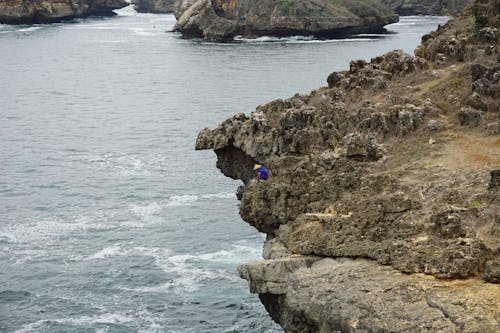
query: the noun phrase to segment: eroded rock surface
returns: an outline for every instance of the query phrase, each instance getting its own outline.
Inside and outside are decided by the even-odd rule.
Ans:
[[[345,36],[353,33],[383,31],[383,26],[397,21],[398,17],[393,11],[383,6],[376,0],[355,1],[347,0],[334,1],[326,0],[264,0],[260,1],[244,0],[176,0],[174,12],[177,19],[177,23],[174,30],[181,32],[185,37],[197,37],[209,40],[227,41],[238,35],[253,37],[265,35],[278,36],[309,35],[320,37]]]
[[[174,0],[133,0],[134,8],[137,12],[142,13],[173,13]]]
[[[249,116],[240,113],[215,128],[201,131],[196,142],[196,149],[214,149],[218,157],[217,165],[225,175],[242,180],[246,185],[239,189],[240,213],[245,221],[268,235],[263,254],[265,260],[242,265],[239,270],[275,320],[289,332],[490,332],[499,330],[499,318],[500,202],[499,198],[500,138],[498,128],[500,104],[498,96],[498,44],[499,38],[498,1],[480,0],[458,17],[434,32],[425,36],[414,57],[397,50],[367,61],[352,61],[349,70],[330,74],[326,86],[305,95],[296,95],[286,100],[277,100],[260,106]],[[266,164],[271,174],[269,180],[255,184],[250,183],[252,163]]]
[[[443,0],[439,1],[431,0],[380,0],[383,4],[396,11],[400,15],[434,15],[455,14],[461,11],[468,4],[472,2],[471,0]]]
[[[499,316],[498,300],[499,294],[497,285],[475,280],[440,281],[425,275],[409,275],[403,274],[387,266],[381,266],[369,260],[340,258],[319,258],[315,261],[297,258],[293,266],[287,262],[291,259],[275,260],[268,260],[260,264],[252,263],[242,265],[239,270],[242,277],[251,281],[250,285],[252,292],[258,292],[262,301],[274,319],[282,324],[286,332],[403,332],[497,332]]]
[[[113,10],[122,8],[130,4],[124,0],[82,0],[77,2],[69,0],[42,0],[38,1],[20,0],[0,0],[0,23],[5,24],[20,24],[47,23],[56,22],[67,19],[71,19],[79,17],[85,17],[90,15],[109,16],[114,15]]]

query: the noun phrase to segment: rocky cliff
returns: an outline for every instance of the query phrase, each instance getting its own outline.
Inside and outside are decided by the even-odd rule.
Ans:
[[[360,32],[381,31],[384,25],[398,21],[398,17],[394,12],[381,5],[377,0],[365,0],[361,1],[351,0],[266,0],[259,1],[246,0],[177,0],[175,5],[174,13],[177,19],[177,23],[174,30],[181,32],[185,37],[198,37],[210,40],[223,41],[230,40],[237,35],[252,37],[266,35],[277,36],[310,35],[321,37],[343,36]]]
[[[134,8],[137,12],[144,13],[173,13],[174,0],[133,0]]]
[[[129,4],[124,0],[82,0],[78,1],[66,0],[39,0],[35,1],[25,0],[0,0],[0,23],[5,24],[22,24],[45,23],[57,22],[62,20],[90,16],[88,15],[110,16],[114,15],[113,10],[125,7]]]
[[[466,5],[472,2],[472,0],[442,0],[438,1],[434,0],[381,0],[382,3],[395,11],[400,15],[443,15],[456,14],[462,10]]]
[[[245,185],[238,190],[241,218],[267,235],[262,260],[239,266],[240,275],[249,282],[250,290],[257,294],[273,318],[288,332],[500,332],[500,153],[500,58],[498,50],[500,21],[498,0],[479,0],[455,19],[424,37],[413,57],[396,50],[368,61],[351,61],[350,70],[329,74],[328,85],[310,93],[261,105],[249,116],[239,113],[213,129],[204,129],[198,134],[196,149],[213,149],[218,157],[217,166],[226,176],[242,180]],[[256,184],[251,182],[253,163],[265,164],[271,171],[271,179]]]

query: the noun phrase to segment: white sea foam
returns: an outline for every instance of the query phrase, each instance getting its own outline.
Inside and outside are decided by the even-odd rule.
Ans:
[[[227,263],[236,264],[240,264],[252,260],[259,258],[262,249],[245,246],[232,244],[232,249],[228,250],[223,250],[212,253],[203,254],[196,257],[202,260],[213,262]]]
[[[144,206],[133,204],[130,205],[132,212],[143,219],[148,220],[152,219],[153,217],[161,211],[162,207],[156,202],[153,202],[149,204]]]
[[[156,156],[148,157],[145,160],[143,159],[128,155],[116,155],[112,153],[96,154],[87,154],[75,157],[83,161],[84,162],[94,166],[98,169],[106,170],[113,176],[122,177],[139,176],[150,175],[154,172],[163,170],[162,165],[158,166],[158,159]]]
[[[18,333],[39,332],[47,323],[54,323],[72,325],[81,325],[87,327],[96,324],[126,324],[134,321],[135,319],[125,314],[117,313],[107,313],[94,316],[84,316],[68,318],[60,318],[48,319],[40,320],[36,322],[23,325],[20,329],[14,332]]]
[[[43,26],[32,26],[30,27],[18,29],[15,31],[22,32],[27,32],[39,30],[43,28]]]
[[[331,43],[361,41],[369,41],[376,40],[376,38],[352,38],[330,39],[317,39],[311,36],[302,36],[280,37],[276,37],[266,36],[255,38],[245,38],[241,36],[236,36],[234,39],[235,41],[249,43],[284,43],[291,44],[314,43]]]
[[[132,5],[129,5],[129,6],[113,11],[119,16],[133,16],[137,15],[137,13]],[[130,4],[130,1],[126,1],[129,2]]]
[[[219,193],[202,195],[201,197],[203,200],[222,199],[235,199],[236,197],[235,193],[229,192],[221,192]]]
[[[167,221],[163,215],[162,217],[162,211],[165,209],[170,209],[178,207],[183,207],[190,206],[202,201],[215,201],[231,199],[235,199],[235,193],[221,192],[217,193],[198,195],[191,194],[179,195],[174,195],[169,197],[165,200],[159,201],[155,201],[145,204],[129,204],[129,210],[139,219],[133,219],[126,221],[120,222],[120,226],[128,228],[143,228],[149,225],[160,224]]]
[[[205,201],[224,199],[231,199],[236,198],[235,193],[221,192],[219,193],[208,194],[198,195],[189,195],[191,194],[183,195],[179,195],[171,196],[166,204],[167,207],[178,206],[186,206],[198,201]]]
[[[135,248],[133,253],[140,253],[153,257],[157,266],[167,273],[176,275],[160,285],[135,288],[133,290],[141,292],[185,293],[189,293],[197,291],[210,280],[223,280],[238,281],[239,279],[234,273],[234,267],[238,264],[259,258],[261,249],[234,244],[227,250],[222,250],[210,253],[194,254],[183,254],[171,255],[169,251],[159,251],[159,249]],[[226,264],[232,264],[229,269]]]
[[[46,219],[35,221],[31,223],[20,223],[3,226],[0,231],[0,235],[11,243],[21,243],[40,244],[54,241],[60,238],[71,234],[78,233],[88,230],[104,230],[112,227],[102,223],[96,222],[94,218],[83,216],[79,216],[72,219],[68,218],[64,219]]]
[[[141,36],[156,36],[161,34],[161,31],[154,30],[142,28],[131,28],[133,29],[129,29],[136,35]]]
[[[184,206],[186,206],[199,200],[199,196],[195,195],[176,195],[170,197],[168,202],[164,205],[167,207]]]
[[[102,259],[113,256],[121,256],[126,255],[126,253],[123,249],[120,244],[117,244],[112,246],[104,248],[104,249],[92,255],[85,259],[85,260],[89,260]]]

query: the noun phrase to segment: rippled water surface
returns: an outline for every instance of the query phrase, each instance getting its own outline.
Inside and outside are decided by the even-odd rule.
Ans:
[[[423,34],[445,21],[445,17],[407,17],[387,28],[394,34],[383,36],[365,35],[355,39],[316,41],[305,38],[274,39],[269,38],[225,44],[186,40],[168,31],[174,24],[174,16],[139,14],[127,7],[114,18],[91,18],[63,24],[27,26],[0,26],[0,254],[0,332],[280,332],[254,295],[249,294],[246,282],[237,277],[237,264],[259,258],[264,237],[239,218],[234,190],[239,183],[226,178],[216,170],[214,152],[193,150],[197,132],[204,127],[213,127],[236,112],[250,113],[258,104],[323,86],[330,71],[347,69],[349,60],[372,57],[397,47],[411,53]]]

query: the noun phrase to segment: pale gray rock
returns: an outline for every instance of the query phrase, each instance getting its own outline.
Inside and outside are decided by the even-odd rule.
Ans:
[[[442,281],[429,276],[402,274],[388,266],[380,266],[369,260],[331,259],[319,259],[310,265],[298,265],[292,269],[284,269],[288,259],[281,259],[283,264],[278,264],[277,259],[251,263],[253,272],[263,272],[258,277],[254,276],[251,283],[258,283],[250,287],[253,292],[268,291],[279,275],[283,279],[283,274],[288,274],[285,288],[280,283],[280,288],[270,289],[278,293],[269,292],[259,296],[271,313],[271,316],[283,326],[286,332],[432,332],[464,332],[489,333],[499,331],[499,322],[498,299],[500,290],[497,285],[482,282],[474,279],[463,281]]]

